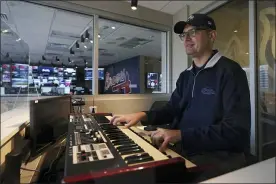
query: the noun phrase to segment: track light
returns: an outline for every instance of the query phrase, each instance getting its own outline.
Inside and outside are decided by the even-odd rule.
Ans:
[[[84,60],[84,62],[87,66],[88,63],[85,58]]]
[[[44,61],[46,60],[46,59],[44,55],[42,57],[43,62]]]
[[[70,57],[69,59],[68,57],[68,62],[71,63]]]
[[[81,42],[84,43],[85,39],[83,35],[81,35]]]
[[[131,9],[133,10],[137,10],[137,8],[138,0],[131,0]]]
[[[79,49],[80,47],[79,43],[77,41],[76,43],[76,48]]]
[[[71,47],[70,52],[70,54],[72,55],[76,54],[75,53],[72,49]]]
[[[59,62],[60,60],[56,55],[56,61]]]
[[[9,58],[9,53],[7,52],[5,57],[8,58]]]
[[[85,33],[85,39],[89,39],[89,35],[90,37],[88,30],[86,30]]]

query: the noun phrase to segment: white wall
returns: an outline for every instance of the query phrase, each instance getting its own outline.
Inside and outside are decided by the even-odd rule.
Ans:
[[[176,86],[175,84],[179,76],[179,74],[187,68],[188,58],[185,52],[183,42],[180,40],[178,35],[174,33],[173,28],[173,26],[172,27],[172,70],[172,90],[174,90]],[[173,17],[173,25],[175,25],[178,21],[185,20],[188,18],[188,7],[186,6],[175,14]]]

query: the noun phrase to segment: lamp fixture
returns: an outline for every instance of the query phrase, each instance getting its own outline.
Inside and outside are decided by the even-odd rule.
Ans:
[[[75,52],[71,49],[73,48],[70,49],[70,54],[74,56]]]
[[[79,49],[80,47],[79,43],[77,41],[76,43],[76,48]]]
[[[44,55],[42,57],[43,62],[44,61],[46,60],[46,59]]]
[[[90,37],[88,30],[86,30],[85,33],[85,39],[89,39],[89,35]]]
[[[93,40],[90,40],[90,43],[93,43]]]
[[[71,63],[71,61],[69,57],[68,58],[68,62]]]
[[[60,60],[56,55],[56,61],[59,62]]]
[[[137,8],[138,0],[131,0],[131,9],[133,10],[137,10]]]
[[[84,48],[87,48],[86,44],[85,46],[84,44]]]
[[[115,29],[115,27],[113,26],[110,28]]]
[[[83,35],[81,35],[81,42],[84,43],[85,39]]]

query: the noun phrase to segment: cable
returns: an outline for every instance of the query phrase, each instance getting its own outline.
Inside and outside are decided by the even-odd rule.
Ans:
[[[57,154],[55,159],[51,162],[50,166],[47,172],[46,171],[43,176],[44,178],[46,174],[50,173],[50,172],[52,169],[53,164],[57,159],[59,156],[62,146],[63,145],[60,145],[59,150]]]
[[[39,170],[31,169],[29,169],[21,167],[20,169],[28,171],[41,172]]]

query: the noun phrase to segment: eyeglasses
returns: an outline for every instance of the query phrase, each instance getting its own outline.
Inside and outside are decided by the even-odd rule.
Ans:
[[[184,32],[181,34],[179,36],[182,41],[184,41],[184,38],[188,35],[190,37],[195,37],[196,33],[201,30],[209,30],[205,28],[194,28],[192,29],[191,29],[186,32]]]

